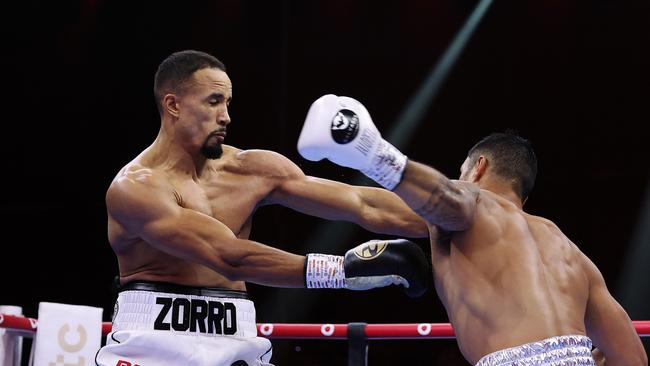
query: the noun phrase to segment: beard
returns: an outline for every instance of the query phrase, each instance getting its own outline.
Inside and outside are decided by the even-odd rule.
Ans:
[[[201,150],[202,155],[208,159],[219,159],[222,155],[223,152],[222,145],[219,141],[216,145],[212,145],[207,141],[206,140],[201,148],[200,152]]]

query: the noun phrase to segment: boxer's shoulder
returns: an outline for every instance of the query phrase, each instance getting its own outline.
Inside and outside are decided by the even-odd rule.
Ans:
[[[124,168],[116,177],[112,183],[111,187],[145,186],[150,188],[157,187],[166,186],[170,184],[168,175],[161,169],[140,164],[141,163],[134,162],[124,167]]]
[[[249,150],[240,150],[234,155],[237,167],[243,172],[254,175],[269,177],[288,177],[301,171],[290,159],[279,153],[270,150],[254,149]]]

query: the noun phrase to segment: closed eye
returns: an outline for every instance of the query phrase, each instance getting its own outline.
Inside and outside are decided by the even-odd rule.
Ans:
[[[212,93],[208,98],[208,103],[211,105],[217,105],[224,102],[225,100],[227,107],[232,99],[230,96],[227,100],[223,94],[219,93]]]

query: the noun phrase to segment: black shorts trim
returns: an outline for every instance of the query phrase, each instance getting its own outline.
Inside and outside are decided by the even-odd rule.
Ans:
[[[137,281],[133,281],[120,286],[119,292],[132,290],[158,292],[187,295],[233,298],[250,300],[248,293],[244,291],[235,290],[223,288],[196,287],[162,282]]]

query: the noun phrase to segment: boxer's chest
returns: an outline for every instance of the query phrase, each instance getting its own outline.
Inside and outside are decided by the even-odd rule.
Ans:
[[[259,178],[239,175],[225,172],[221,172],[199,182],[187,181],[176,185],[180,198],[180,203],[182,207],[198,211],[214,218],[226,225],[237,235],[243,230],[249,230],[246,224],[250,222],[249,218],[254,212],[258,203],[269,193],[269,189]]]

